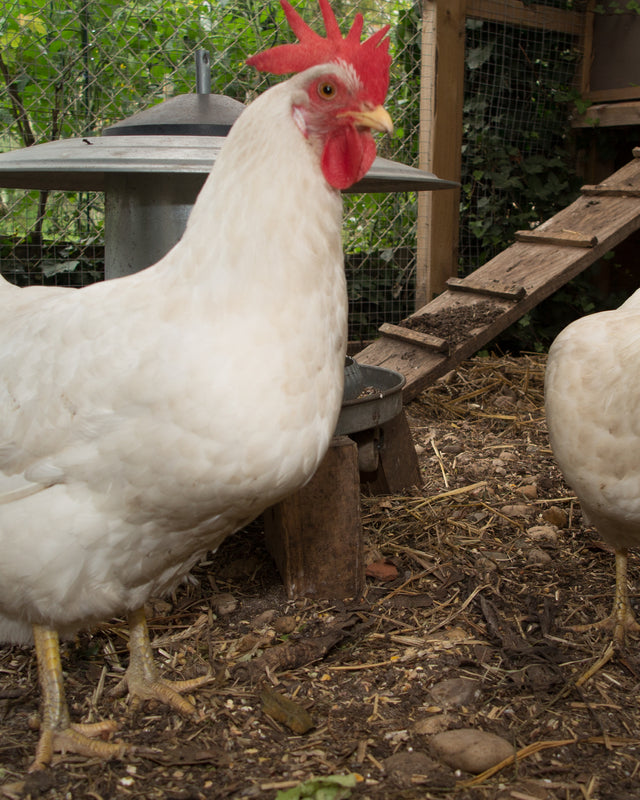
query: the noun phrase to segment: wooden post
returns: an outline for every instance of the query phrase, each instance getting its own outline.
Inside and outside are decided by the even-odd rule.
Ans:
[[[459,181],[461,174],[461,158],[466,0],[423,0],[420,144],[420,166],[444,179]],[[416,308],[420,308],[444,289],[447,278],[457,276],[459,212],[460,190],[456,189],[439,192],[421,192],[418,196],[417,274],[416,279]]]
[[[364,589],[364,572],[357,445],[347,437],[337,437],[310,482],[297,492],[266,511],[263,516],[267,546],[277,565],[290,598],[305,597],[333,600],[359,596]]]

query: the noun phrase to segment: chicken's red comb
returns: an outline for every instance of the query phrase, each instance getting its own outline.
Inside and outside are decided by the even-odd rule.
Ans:
[[[328,0],[318,0],[327,33],[326,39],[314,32],[304,21],[287,0],[279,0],[292,30],[298,38],[298,43],[280,45],[249,57],[246,62],[259,70],[279,74],[299,72],[316,65],[338,61],[343,61],[352,66],[365,86],[372,102],[377,105],[383,103],[388,87],[391,58],[388,52],[389,39],[385,37],[390,25],[384,26],[365,41],[360,43],[364,17],[358,13],[348,34],[343,38],[334,14]]]

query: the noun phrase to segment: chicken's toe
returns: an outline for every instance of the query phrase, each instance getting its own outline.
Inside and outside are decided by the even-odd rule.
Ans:
[[[131,696],[144,700],[156,700],[166,704],[180,713],[187,715],[195,713],[195,706],[181,694],[205,685],[212,679],[210,674],[187,680],[173,681],[160,678],[154,662],[143,608],[130,613],[128,618],[130,631],[129,641],[130,663],[122,680],[111,694],[122,694],[127,690]]]
[[[32,772],[45,768],[51,761],[55,752],[65,753],[69,752],[89,757],[96,757],[108,760],[115,758],[121,758],[130,750],[129,746],[121,742],[107,742],[100,738],[93,738],[112,734],[118,727],[113,721],[108,720],[99,723],[81,724],[71,724],[63,728],[47,727],[42,730],[36,751],[35,758],[29,769]]]
[[[602,629],[613,632],[613,642],[618,645],[623,645],[628,633],[640,633],[640,625],[636,620],[629,601],[627,582],[628,553],[626,549],[620,548],[615,551],[616,574],[615,595],[612,613],[606,618],[597,622],[583,625],[572,626],[571,629],[580,632],[595,629]]]

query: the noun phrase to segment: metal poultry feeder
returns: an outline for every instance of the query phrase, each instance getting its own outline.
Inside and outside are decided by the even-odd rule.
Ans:
[[[105,278],[112,278],[140,270],[159,260],[181,237],[192,206],[217,157],[229,128],[245,107],[242,103],[224,96],[210,94],[210,66],[207,51],[199,51],[196,58],[196,93],[175,97],[107,128],[102,135],[60,140],[0,154],[0,186],[11,188],[105,192]],[[451,188],[458,184],[438,179],[433,174],[378,157],[367,174],[350,192],[416,191]]]
[[[383,445],[383,441],[380,435],[380,426],[397,416],[402,410],[402,390],[406,382],[405,377],[395,371],[379,367],[358,364],[353,358],[347,357],[345,367],[345,385],[341,411],[334,435],[348,435],[358,443],[358,459],[360,471],[366,473],[375,471],[378,464],[378,454]]]

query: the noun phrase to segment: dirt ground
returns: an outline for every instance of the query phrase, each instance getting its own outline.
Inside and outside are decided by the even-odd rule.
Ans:
[[[101,763],[68,754],[41,773],[26,774],[35,749],[38,702],[36,663],[31,648],[0,648],[0,797],[195,800],[199,798],[370,798],[484,800],[632,800],[640,798],[640,661],[637,639],[616,654],[606,649],[610,638],[601,630],[576,631],[573,626],[595,621],[609,613],[614,585],[614,556],[583,523],[580,509],[555,466],[548,443],[542,405],[544,356],[473,358],[406,407],[425,483],[400,495],[362,496],[362,511],[369,575],[365,596],[344,602],[288,601],[257,524],[234,537],[172,597],[152,603],[150,624],[158,662],[165,677],[192,677],[212,668],[215,680],[193,695],[199,712],[189,720],[151,702],[137,705],[109,696],[126,664],[126,625],[118,620],[63,647],[63,660],[72,717],[77,720],[116,719],[120,724],[118,737],[137,748],[123,760]],[[443,760],[436,745],[441,732],[463,729],[488,732],[506,739],[508,758],[494,774],[475,774]],[[637,555],[630,556],[631,597],[636,601],[639,572]],[[353,788],[330,782],[337,775],[349,775]],[[314,776],[326,780],[299,789]]]

